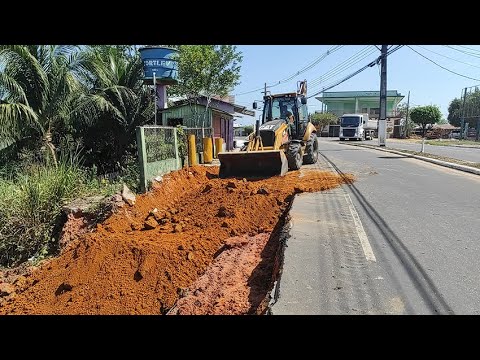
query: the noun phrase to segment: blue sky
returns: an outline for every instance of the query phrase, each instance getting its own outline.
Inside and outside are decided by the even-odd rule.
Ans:
[[[406,97],[410,90],[410,106],[435,104],[439,106],[445,118],[448,114],[448,105],[453,98],[460,97],[463,88],[480,84],[480,45],[451,46],[433,45],[411,45],[411,47],[447,69],[478,80],[468,79],[449,72],[433,64],[405,46],[390,55],[387,64],[387,90],[397,90]],[[262,87],[265,82],[272,84],[288,77],[312,62],[334,46],[332,45],[243,45],[237,47],[243,54],[240,83],[232,93],[239,94]],[[272,93],[296,91],[296,81],[307,79],[309,95],[321,90],[323,86],[342,79],[375,59],[381,53],[377,49],[363,45],[345,45],[328,55],[314,67],[286,82],[271,88]],[[328,91],[378,91],[380,84],[380,68],[376,65]],[[262,94],[258,91],[253,93],[236,96],[235,102],[251,108],[254,100],[261,100]],[[351,57],[337,73],[330,73],[330,78],[322,82],[318,78]],[[321,103],[312,97],[308,103],[310,113],[321,109]],[[239,123],[244,124],[253,123],[253,118],[244,117]]]

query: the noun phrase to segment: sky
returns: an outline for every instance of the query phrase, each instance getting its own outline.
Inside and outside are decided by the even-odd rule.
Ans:
[[[263,87],[265,82],[271,85],[287,78],[318,59],[330,49],[332,52],[310,69],[286,82],[271,88],[271,93],[294,92],[298,80],[307,80],[308,96],[349,75],[374,60],[380,55],[380,51],[372,45],[346,45],[339,47],[332,45],[241,45],[236,48],[242,52],[241,76],[239,85],[234,88],[235,103],[246,106],[251,110],[253,101],[260,101],[263,97],[261,90],[246,94],[241,94]],[[449,103],[456,97],[460,97],[463,88],[480,84],[480,45],[411,45],[405,46],[390,54],[387,59],[387,90],[397,90],[404,96],[405,103],[410,90],[410,106],[438,105],[445,119],[447,118]],[[375,65],[328,91],[380,91],[380,65]],[[308,101],[309,113],[321,109],[321,102],[312,97]],[[459,76],[439,67],[412,50],[415,50],[443,67],[472,79]],[[236,122],[243,125],[252,124],[255,118],[246,116]],[[327,73],[344,62],[344,64],[334,72]],[[261,114],[257,111],[256,119]]]

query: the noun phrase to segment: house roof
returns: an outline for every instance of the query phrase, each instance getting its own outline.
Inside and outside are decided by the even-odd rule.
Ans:
[[[246,106],[244,106],[232,103],[224,100],[217,97],[213,97],[211,100],[210,106],[214,109],[218,111],[221,111],[217,109],[215,109],[215,103],[221,103],[231,105],[233,106],[233,113],[229,113],[229,115],[234,115],[232,114],[237,113],[250,116],[255,116],[255,112],[252,110],[248,110]],[[172,108],[182,106],[186,104],[188,104],[188,99],[180,99],[182,100],[174,101],[174,106],[170,107]],[[200,100],[206,101],[206,97],[201,95]],[[204,104],[200,103],[197,105],[205,106]]]
[[[325,92],[320,96],[315,98],[320,100],[325,99],[343,99],[348,98],[369,97],[376,98],[380,97],[380,91],[341,91],[337,92]],[[387,97],[399,97],[403,98],[404,96],[396,90],[387,90]]]

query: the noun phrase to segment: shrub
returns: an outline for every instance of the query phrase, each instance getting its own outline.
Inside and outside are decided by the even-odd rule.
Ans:
[[[79,193],[83,177],[83,171],[77,167],[61,163],[58,168],[37,166],[32,165],[28,172],[18,174],[14,180],[0,179],[0,264],[7,266],[15,265],[32,257],[45,255],[55,248],[54,230],[59,221],[64,200],[68,199]]]

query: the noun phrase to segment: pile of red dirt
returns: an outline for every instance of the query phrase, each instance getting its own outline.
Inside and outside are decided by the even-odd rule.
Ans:
[[[15,291],[6,296],[0,297],[0,314],[162,314],[167,312],[175,303],[184,289],[190,286],[204,273],[218,251],[229,237],[246,234],[250,237],[260,233],[270,233],[289,204],[294,193],[329,189],[349,180],[332,173],[315,170],[289,173],[285,176],[253,181],[242,179],[218,179],[218,167],[198,167],[180,170],[165,176],[163,181],[150,192],[138,197],[135,206],[122,209],[97,227],[96,231],[88,233],[71,243],[60,256],[47,262],[15,284]],[[262,246],[252,244],[252,251],[257,251]]]
[[[188,288],[177,302],[176,306],[168,313],[172,315],[230,315],[255,314],[263,310],[261,305],[270,289],[271,284],[268,280],[272,273],[277,246],[273,238],[268,247],[267,244],[270,237],[270,233],[262,233],[251,237],[244,235],[240,237],[233,237],[227,240],[224,246],[225,250],[216,258],[203,275]]]

